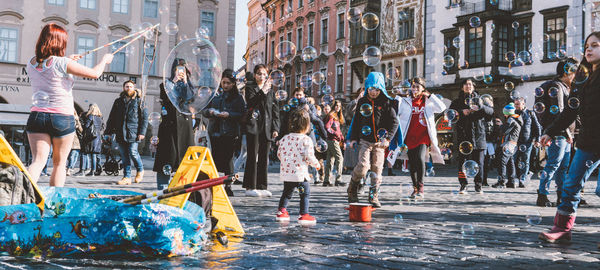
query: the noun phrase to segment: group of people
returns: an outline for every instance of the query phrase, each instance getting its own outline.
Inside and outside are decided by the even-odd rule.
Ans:
[[[584,183],[599,162],[600,144],[597,139],[600,129],[592,127],[600,114],[600,106],[594,106],[599,100],[600,32],[594,32],[585,40],[585,56],[580,64],[575,58],[558,62],[556,78],[542,84],[535,101],[544,105],[545,111],[526,109],[526,98],[519,97],[503,108],[504,121],[494,117],[493,102],[480,102],[474,105],[473,100],[481,99],[472,79],[464,80],[458,97],[446,108],[440,97],[427,91],[425,79],[412,78],[408,95],[391,96],[387,91],[384,75],[373,71],[366,78],[364,88],[344,117],[341,103],[336,101],[318,110],[300,87],[293,90],[294,102],[284,105],[274,89],[267,66],[257,65],[241,94],[233,70],[225,70],[222,75],[219,92],[201,112],[182,114],[170,100],[164,85],[160,84],[161,120],[158,130],[158,142],[153,170],[157,172],[157,187],[161,189],[168,185],[171,175],[164,168],[167,164],[176,170],[189,146],[194,145],[194,127],[198,125],[197,114],[206,119],[217,170],[226,174],[233,174],[232,159],[242,135],[246,136],[247,157],[242,185],[247,196],[273,196],[268,189],[268,166],[271,147],[276,148],[284,189],[279,202],[277,220],[289,220],[287,205],[295,189],[299,189],[300,199],[299,223],[312,224],[317,220],[309,214],[310,183],[323,177],[323,186],[343,186],[341,179],[345,156],[353,160],[351,178],[347,188],[348,203],[359,202],[358,192],[369,171],[370,187],[367,200],[374,207],[381,207],[379,193],[384,165],[392,166],[397,156],[408,161],[413,190],[411,198],[423,198],[427,163],[444,163],[444,156],[438,146],[435,115],[450,110],[456,111],[456,119],[452,121],[457,142],[468,142],[471,152],[458,154],[458,181],[461,194],[467,192],[469,172],[464,172],[465,161],[474,162],[481,168],[473,177],[476,192],[480,192],[487,183],[487,169],[495,156],[499,178],[494,187],[524,187],[530,179],[529,164],[532,150],[537,146],[546,147],[547,161],[540,178],[537,205],[549,206],[548,191],[550,180],[554,178],[557,185],[557,212],[552,230],[541,234],[540,238],[549,241],[569,240]],[[101,114],[94,105],[77,121],[72,98],[73,76],[97,78],[112,60],[112,54],[106,54],[95,67],[89,68],[77,63],[80,55],[65,56],[67,33],[59,25],[49,24],[43,28],[36,45],[35,55],[27,65],[33,91],[47,93],[50,106],[33,107],[26,126],[33,157],[29,170],[34,182],[38,180],[51,148],[54,167],[50,180],[52,186],[64,186],[68,160],[71,169],[77,147],[90,154],[92,168],[96,167],[97,140],[103,130],[105,135],[114,135],[124,164],[124,176],[118,184],[132,184],[130,159],[136,168],[135,182],[142,181],[144,170],[138,151],[138,143],[144,140],[148,123],[148,113],[133,81],[123,83],[123,91],[114,103],[104,129]],[[174,59],[168,84],[177,92],[187,93],[192,87],[189,70],[184,59]],[[573,128],[578,119],[579,132],[576,137]],[[227,194],[234,195],[230,186],[226,186]],[[74,143],[76,130],[81,134]],[[574,73],[570,66],[578,67]]]

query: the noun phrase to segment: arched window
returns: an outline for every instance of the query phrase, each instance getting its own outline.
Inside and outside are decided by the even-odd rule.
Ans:
[[[410,76],[410,64],[409,60],[405,60],[404,63],[404,79],[408,79],[412,78]]]
[[[417,77],[417,61],[418,60],[414,59],[412,61],[412,75],[413,79],[415,77]]]

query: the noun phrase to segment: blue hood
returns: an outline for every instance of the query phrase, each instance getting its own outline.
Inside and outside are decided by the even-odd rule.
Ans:
[[[383,74],[379,72],[370,72],[365,82],[365,91],[364,95],[367,96],[368,92],[367,94],[369,88],[374,87],[380,90],[387,98],[392,99],[388,94],[386,90],[385,83],[385,78]]]

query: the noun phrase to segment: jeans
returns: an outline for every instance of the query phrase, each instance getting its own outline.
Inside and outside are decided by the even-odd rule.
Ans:
[[[532,150],[532,143],[530,142],[531,143],[527,143],[521,144],[526,147],[525,151],[521,151],[519,145],[519,149],[515,155],[515,161],[517,165],[517,175],[521,184],[525,184],[527,180],[530,166],[530,158]]]
[[[498,169],[498,183],[504,184],[508,182],[514,184],[514,181],[517,179],[514,161],[514,154],[503,151],[499,154],[500,156],[500,163]],[[508,175],[510,172],[510,176]]]
[[[42,133],[47,134],[54,138],[60,138],[75,132],[75,120],[73,115],[65,115],[56,113],[52,113],[32,111],[30,114],[28,119],[26,128],[27,132],[32,133]]]
[[[286,208],[288,204],[292,197],[295,188],[298,188],[299,192],[300,200],[300,215],[307,214],[309,213],[310,184],[306,179],[304,182],[284,182],[284,188],[279,203],[279,208]]]
[[[87,153],[89,154],[84,154],[86,155],[86,159],[88,159],[90,165],[90,170],[92,173],[96,171],[98,164],[97,159],[98,161],[98,154],[94,153]]]
[[[131,160],[133,160],[135,166],[138,173],[143,171],[143,163],[138,151],[138,145],[137,141],[132,143],[118,143],[118,146],[123,163],[124,171],[124,177],[131,177]]]
[[[557,212],[562,215],[575,215],[579,203],[581,199],[581,191],[587,179],[600,164],[600,154],[586,151],[578,149],[575,154],[570,166],[568,174],[563,184],[561,194],[561,203],[559,204]],[[600,196],[600,177],[599,175],[598,184],[596,191],[596,195]],[[592,161],[593,163],[589,168],[587,165],[588,161]]]
[[[557,188],[557,192],[561,192],[563,183],[567,176],[567,171],[570,158],[570,152],[571,144],[567,142],[565,137],[560,136],[555,138],[550,146],[546,150],[547,159],[546,164],[543,170],[545,173],[540,177],[539,194],[545,195],[549,195],[549,191],[548,191],[552,177],[556,175],[555,181]]]
[[[74,169],[78,159],[79,159],[80,149],[72,149],[69,154],[67,162],[67,168],[69,169]]]

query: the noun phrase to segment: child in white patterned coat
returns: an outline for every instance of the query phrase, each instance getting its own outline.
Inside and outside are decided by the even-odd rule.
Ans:
[[[284,189],[279,202],[279,206],[276,221],[290,221],[289,214],[286,209],[288,203],[295,189],[298,188],[300,199],[300,216],[297,221],[302,225],[311,225],[316,224],[316,219],[309,214],[309,208],[310,186],[308,168],[309,165],[314,167],[320,170],[320,165],[314,154],[314,146],[312,140],[306,134],[310,128],[310,117],[307,111],[302,108],[300,108],[291,113],[289,120],[289,129],[290,133],[284,136],[278,143],[278,155],[280,162],[280,177],[284,182]]]

